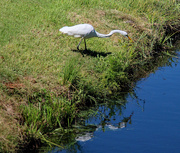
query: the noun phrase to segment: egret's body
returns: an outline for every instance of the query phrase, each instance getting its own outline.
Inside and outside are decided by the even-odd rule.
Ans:
[[[112,36],[112,34],[116,33],[120,33],[120,34],[125,36],[129,38],[130,40],[132,39],[128,36],[127,32],[119,30],[113,30],[108,34],[103,34],[99,33],[96,31],[95,30],[93,26],[89,24],[77,24],[79,25],[72,26],[70,27],[66,26],[58,30],[65,34],[67,34],[71,36],[77,37],[81,37],[82,38],[77,47],[78,51],[79,49],[79,45],[80,45],[82,40],[84,39],[85,46],[85,50],[86,48],[87,50],[86,45],[85,39],[91,38],[93,37],[106,38]]]

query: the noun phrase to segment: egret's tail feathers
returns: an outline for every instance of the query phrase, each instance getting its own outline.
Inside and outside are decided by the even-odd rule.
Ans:
[[[68,35],[76,37],[83,37],[79,34],[75,34],[77,33],[73,31],[72,27],[64,26],[66,27],[64,27],[58,30],[61,32]]]
[[[64,33],[68,33],[69,29],[68,26],[66,26],[58,30],[61,32]]]

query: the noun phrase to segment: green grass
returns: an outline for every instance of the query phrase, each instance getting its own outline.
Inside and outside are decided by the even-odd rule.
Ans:
[[[56,128],[62,128],[61,124],[68,127],[70,126],[72,122],[77,111],[76,112],[75,102],[73,105],[72,102],[67,100],[62,97],[52,99],[52,97],[46,90],[42,90],[38,93],[34,93],[34,95],[33,96],[29,98],[29,102],[27,106],[22,106],[23,114],[24,114],[24,118],[23,118],[25,126],[27,126],[26,131],[27,129],[26,133],[32,136],[36,136],[38,132],[44,133],[47,133],[52,131]]]
[[[29,0],[1,0],[0,3],[0,102],[0,110],[4,115],[0,114],[0,119],[11,118],[16,128],[19,123],[19,118],[23,119],[23,124],[19,126],[20,131],[36,137],[39,132],[46,133],[47,129],[53,130],[55,128],[60,127],[67,121],[68,125],[70,126],[77,114],[73,114],[81,108],[97,103],[100,98],[101,100],[116,95],[114,94],[132,86],[133,81],[137,80],[137,75],[134,68],[150,61],[156,53],[153,48],[157,43],[164,46],[166,41],[169,37],[164,38],[164,31],[163,27],[166,23],[178,19],[179,11],[179,3],[175,0],[166,0],[162,1],[156,0],[129,0],[125,1],[121,0],[95,0],[89,1],[69,0],[65,1],[59,0],[39,0],[35,1]],[[132,38],[133,42],[128,41],[125,37],[116,34],[110,38],[104,39],[93,38],[87,40],[88,52],[80,51],[73,51],[80,40],[69,36],[63,35],[59,32],[60,28],[67,25],[70,26],[81,23],[91,23],[97,31],[101,33],[108,33],[114,29],[119,29],[127,31]],[[5,128],[1,128],[0,135],[3,139],[2,150],[8,150],[12,149],[17,139],[23,140],[18,136],[17,132],[13,139],[9,138]],[[5,107],[11,106],[16,115],[9,114]],[[8,130],[13,131],[9,124],[5,124]],[[79,49],[84,49],[83,42]],[[13,134],[10,131],[9,136]],[[80,53],[84,52],[84,56]]]

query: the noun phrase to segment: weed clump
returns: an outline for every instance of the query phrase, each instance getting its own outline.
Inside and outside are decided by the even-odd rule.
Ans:
[[[76,115],[75,115],[77,111],[75,105],[70,101],[61,97],[56,97],[52,95],[51,95],[44,89],[39,92],[34,94],[29,100],[28,105],[21,105],[23,117],[23,125],[28,127],[26,132],[30,135],[34,136],[38,134],[38,132],[45,133],[51,132],[52,131],[56,128],[62,128],[62,125],[65,126],[69,127],[72,123]]]
[[[80,67],[78,65],[78,60],[74,58],[70,59],[68,60],[70,61],[67,61],[64,68],[63,79],[63,85],[72,84],[70,85],[76,84],[77,80],[79,80],[79,75]]]

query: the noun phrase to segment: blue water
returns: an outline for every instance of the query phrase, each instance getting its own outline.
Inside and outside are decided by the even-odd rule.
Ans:
[[[150,74],[149,77],[138,82],[136,89],[136,94],[138,98],[128,97],[127,102],[122,111],[117,111],[110,123],[105,125],[105,127],[98,126],[99,119],[97,118],[87,121],[88,124],[96,124],[97,126],[96,130],[91,133],[86,133],[84,137],[80,137],[76,139],[78,143],[74,144],[76,149],[70,150],[71,149],[59,151],[57,147],[51,152],[58,152],[65,153],[63,152],[94,153],[151,153],[180,153],[180,59],[179,62],[172,63],[172,67],[168,66],[159,68],[154,74]],[[129,121],[125,122],[122,121],[122,117],[129,117]],[[120,115],[118,114],[123,113]]]

